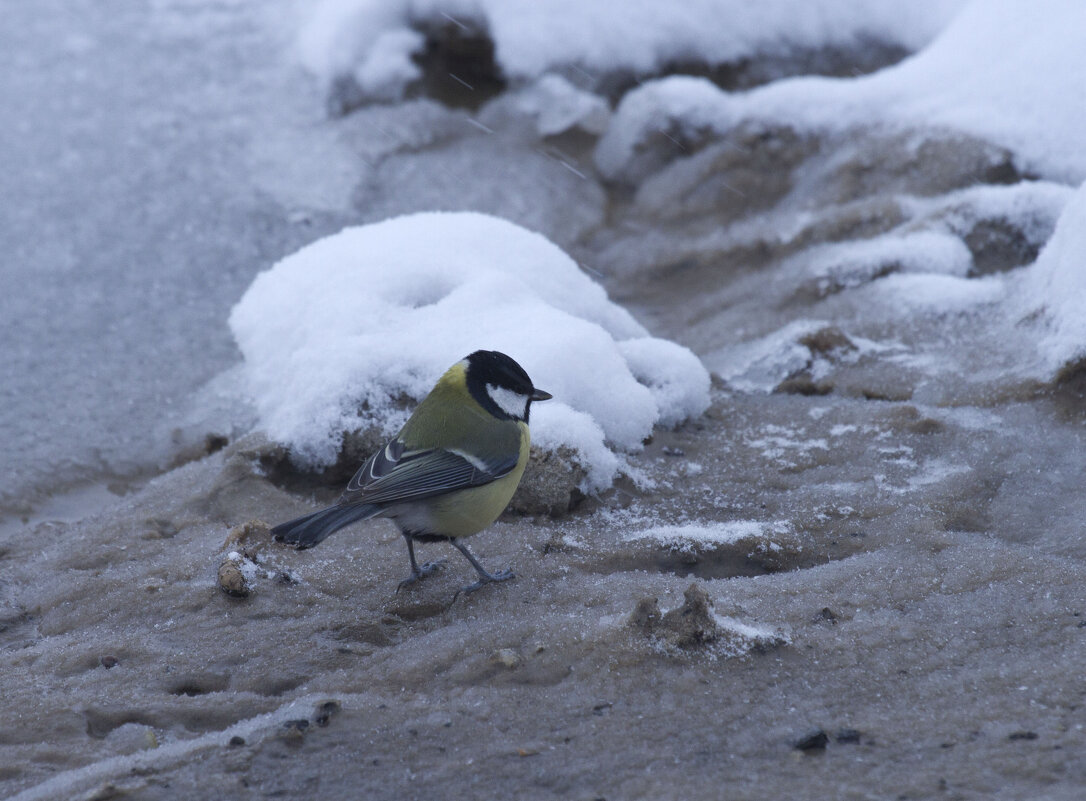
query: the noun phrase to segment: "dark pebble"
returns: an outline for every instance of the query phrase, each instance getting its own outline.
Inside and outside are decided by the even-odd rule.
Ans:
[[[828,744],[829,738],[826,732],[820,728],[809,731],[794,743],[794,748],[806,752],[820,750],[824,750]]]
[[[100,665],[107,669],[114,668],[120,661],[114,656],[110,655],[106,655],[99,658]]]
[[[242,736],[234,735],[229,741],[229,745],[235,747],[242,746],[246,745],[246,741]]]
[[[315,719],[317,725],[323,727],[328,725],[332,717],[339,712],[341,708],[339,703],[334,701],[327,701],[320,706],[319,711]]]
[[[824,607],[815,618],[815,622],[827,622],[833,625],[836,625],[838,621],[838,616],[828,607]]]

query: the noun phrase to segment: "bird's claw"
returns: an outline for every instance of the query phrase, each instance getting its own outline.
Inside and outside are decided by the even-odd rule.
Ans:
[[[470,594],[480,589],[487,584],[505,581],[515,577],[515,573],[511,570],[503,570],[492,573],[482,573],[477,581],[469,585],[461,587],[454,596],[453,601],[461,594]]]
[[[398,584],[397,592],[413,585],[420,580],[425,577],[444,568],[445,564],[445,559],[425,563],[412,572],[409,576]]]

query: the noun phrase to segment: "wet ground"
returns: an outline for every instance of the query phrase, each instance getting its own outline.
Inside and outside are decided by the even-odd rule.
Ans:
[[[390,523],[375,520],[305,553],[271,544],[260,529],[225,543],[230,526],[258,516],[276,520],[308,507],[251,470],[253,448],[243,444],[167,474],[96,518],[68,524],[44,524],[5,545],[4,707],[9,711],[2,737],[5,789],[28,797],[195,797],[214,791],[250,799],[305,792],[394,798],[426,796],[564,798],[692,797],[728,788],[729,798],[755,796],[870,798],[1072,798],[1086,779],[1075,755],[1084,745],[1086,714],[1078,668],[1086,652],[1086,587],[1077,508],[1050,502],[1070,494],[1081,431],[1042,402],[980,413],[931,409],[895,402],[733,394],[719,389],[707,418],[658,436],[634,462],[649,489],[616,491],[609,502],[561,520],[510,518],[473,540],[474,550],[487,565],[514,568],[517,579],[452,600],[471,568],[446,545],[426,546],[423,556],[447,558],[446,568],[414,589],[395,591],[406,570],[405,548]],[[639,601],[655,597],[662,612],[681,608],[692,581],[708,593],[716,619],[752,627],[712,630],[681,640],[638,619]],[[229,597],[218,586],[217,569],[231,551],[250,556],[247,598]],[[736,537],[696,537],[730,526]],[[1049,492],[1035,490],[1039,463]]]

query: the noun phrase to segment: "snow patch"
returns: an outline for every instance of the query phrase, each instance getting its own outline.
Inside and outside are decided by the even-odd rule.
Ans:
[[[654,338],[548,239],[503,220],[477,213],[424,213],[348,229],[305,247],[257,277],[231,313],[230,326],[246,362],[241,377],[268,435],[288,446],[297,465],[316,469],[335,462],[343,432],[375,425],[391,435],[407,416],[396,404],[401,397],[419,401],[449,366],[476,349],[496,349],[511,355],[554,400],[532,406],[533,441],[545,448],[572,447],[589,471],[588,491],[607,486],[621,465],[615,451],[636,451],[656,424],[673,425],[708,408],[709,376],[694,354],[679,345]]]
[[[824,321],[801,319],[792,322],[767,336],[748,342],[722,348],[707,356],[706,361],[709,367],[737,390],[749,392],[769,392],[785,379],[808,366],[812,357],[810,349],[797,340],[814,333],[828,324]]]
[[[807,268],[825,294],[832,288],[847,288],[860,285],[892,272],[939,273],[964,277],[968,274],[972,261],[971,253],[959,237],[944,233],[926,231],[906,234],[892,233],[865,240],[820,246],[804,256],[808,259]]]
[[[734,0],[688,0],[678,7],[649,0],[632,0],[620,4],[557,0],[539,3],[504,0],[326,0],[318,5],[299,35],[298,52],[304,66],[327,83],[357,70],[357,65],[372,62],[382,39],[390,34],[411,31],[411,26],[430,21],[471,27],[487,32],[495,44],[495,59],[504,76],[520,83],[564,67],[573,67],[588,75],[619,71],[649,74],[671,63],[698,61],[712,65],[733,62],[759,55],[829,47],[857,48],[873,41],[915,50],[936,35],[962,5],[962,0],[916,0],[909,4],[853,2],[849,0],[813,0],[798,5],[791,0],[763,0],[757,4]]]
[[[877,121],[903,127],[950,128],[1011,149],[1024,167],[1056,180],[1078,183],[1086,177],[1086,149],[1081,147],[1081,133],[1086,127],[1086,49],[1081,46],[1082,31],[1086,29],[1086,5],[1075,0],[1048,0],[1027,4],[1011,0],[977,0],[971,3],[919,54],[869,76],[850,78],[803,77],[779,81],[746,93],[728,94],[702,78],[673,77],[649,83],[625,95],[596,151],[596,164],[607,177],[618,178],[642,145],[672,129],[723,135],[742,120],[760,120],[808,131],[840,132]]]
[[[1049,380],[1064,366],[1086,357],[1086,281],[1086,184],[1083,184],[1067,204],[1057,223],[1055,231],[1032,266],[1026,270],[1021,282],[1021,314],[1035,320],[1042,375]]]
[[[871,286],[871,291],[880,296],[887,305],[899,310],[904,303],[915,310],[932,314],[953,314],[968,311],[979,306],[998,303],[1006,297],[1006,285],[999,275],[975,279],[968,279],[951,275],[899,273],[887,276]]]
[[[700,548],[713,548],[725,545],[730,545],[746,540],[759,539],[767,539],[773,535],[785,534],[791,531],[791,524],[786,521],[771,521],[735,520],[704,523],[656,526],[645,530],[628,532],[624,538],[626,542],[641,541],[650,541],[678,551],[688,552]]]

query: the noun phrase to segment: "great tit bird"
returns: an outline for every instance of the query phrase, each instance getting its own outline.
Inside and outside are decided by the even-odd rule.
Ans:
[[[299,550],[312,547],[336,531],[355,522],[376,517],[387,517],[396,523],[407,542],[411,573],[399,586],[411,585],[440,566],[430,562],[419,567],[414,552],[414,541],[448,541],[465,556],[478,573],[478,581],[461,589],[469,593],[488,583],[513,578],[512,571],[487,572],[460,540],[491,525],[507,506],[522,477],[529,455],[529,413],[532,402],[550,399],[552,395],[534,387],[526,371],[510,357],[500,352],[480,350],[451,366],[418,406],[398,434],[360,467],[335,505],[272,528],[274,540],[296,545]]]

